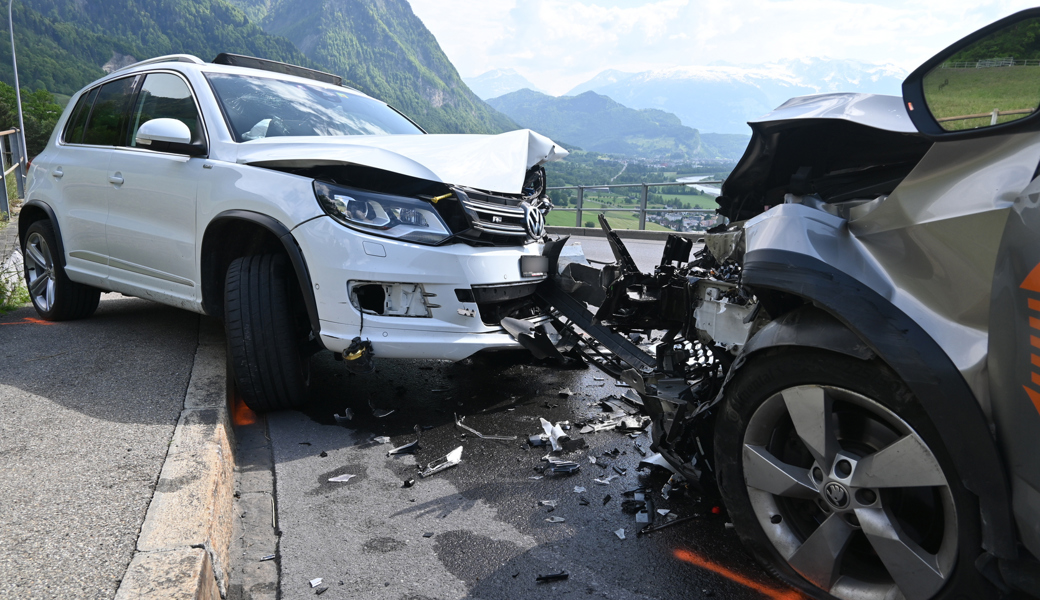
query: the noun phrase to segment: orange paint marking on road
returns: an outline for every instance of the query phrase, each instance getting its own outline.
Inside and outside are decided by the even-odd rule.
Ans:
[[[1036,373],[1037,372],[1032,372],[1031,374],[1031,378],[1034,385],[1040,386],[1040,374]]]
[[[232,401],[232,421],[235,426],[251,425],[257,422],[258,417],[256,413],[246,405],[239,394],[235,394]]]
[[[796,590],[781,590],[766,586],[728,568],[713,562],[686,549],[676,549],[673,553],[676,558],[693,565],[710,571],[755,591],[772,600],[805,600],[805,596]]]
[[[1031,310],[1033,310],[1040,311],[1040,300],[1034,299],[1028,299],[1028,305]]]
[[[1033,329],[1037,329],[1040,330],[1040,319],[1033,317],[1029,317],[1029,321],[1030,325]]]
[[[27,317],[20,321],[15,321],[4,323],[0,323],[0,325],[23,325],[27,324],[48,325],[56,325],[59,323],[28,317]]]
[[[1040,348],[1040,337],[1030,335],[1030,341],[1031,345],[1035,347]]]
[[[1019,288],[1034,292],[1040,292],[1040,264],[1037,264],[1023,282]]]
[[[1031,354],[1031,361],[1034,366],[1040,367],[1040,356],[1039,356],[1035,354]]]
[[[1040,394],[1027,386],[1023,386],[1023,388],[1027,393],[1034,405],[1038,413],[1040,413]]]

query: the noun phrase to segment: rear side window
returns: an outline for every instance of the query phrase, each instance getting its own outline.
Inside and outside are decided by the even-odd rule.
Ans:
[[[136,146],[136,134],[141,125],[150,120],[158,118],[170,118],[178,120],[185,124],[192,133],[192,143],[199,142],[204,138],[196,105],[189,87],[180,77],[167,73],[154,73],[147,76],[141,88],[133,111],[129,141],[129,146]]]
[[[125,144],[126,120],[125,120],[136,77],[128,77],[104,84],[100,88],[84,132],[82,143],[92,145],[112,146]]]
[[[65,133],[63,138],[66,143],[81,143],[85,124],[89,115],[92,104],[97,95],[99,88],[94,88],[87,93],[82,95],[74,108],[73,112],[66,127]]]

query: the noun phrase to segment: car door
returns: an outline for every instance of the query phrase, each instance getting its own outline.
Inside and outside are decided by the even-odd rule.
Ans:
[[[200,297],[197,281],[195,253],[195,215],[197,180],[202,176],[204,159],[171,152],[156,151],[136,144],[136,133],[142,124],[154,118],[171,118],[181,120],[193,133],[193,142],[205,138],[204,126],[192,91],[186,80],[174,72],[156,72],[145,75],[128,116],[129,121],[125,143],[115,149],[108,167],[108,178],[111,188],[106,232],[110,259],[110,283],[113,289],[190,308]]]
[[[59,145],[52,162],[47,168],[59,189],[59,218],[67,262],[66,269],[73,279],[103,287],[107,285],[109,255],[105,230],[108,211],[109,187],[106,174],[113,147],[121,137],[124,126],[123,119],[133,92],[136,76],[111,81],[89,91],[81,96],[63,134],[63,144]]]

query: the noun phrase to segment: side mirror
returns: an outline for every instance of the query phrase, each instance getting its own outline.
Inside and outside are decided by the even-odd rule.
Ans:
[[[192,145],[191,140],[191,130],[180,120],[169,118],[156,118],[148,121],[141,125],[136,134],[135,141],[137,145],[158,151],[171,152],[196,156],[205,154],[205,149],[203,145]]]
[[[1033,8],[1014,14],[979,30],[957,42],[927,61],[907,77],[903,84],[903,97],[910,117],[919,131],[933,140],[974,137],[1026,129],[1040,124],[1038,117],[1040,105],[1040,9]]]

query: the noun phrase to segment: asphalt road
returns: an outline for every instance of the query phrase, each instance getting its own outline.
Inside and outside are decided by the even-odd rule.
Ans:
[[[183,402],[198,339],[199,316],[151,302],[106,293],[96,314],[88,320],[58,323],[38,322],[34,309],[26,307],[0,317],[0,577],[0,598],[112,598],[129,562]]]
[[[651,443],[645,433],[634,439],[614,430],[582,436],[589,447],[563,455],[581,464],[578,474],[549,477],[540,472],[547,449],[529,447],[526,437],[541,432],[539,420],[579,422],[602,414],[598,399],[625,392],[597,370],[567,370],[536,363],[524,352],[480,356],[457,363],[438,361],[382,361],[374,375],[353,376],[324,352],[312,361],[312,404],[306,410],[268,414],[276,484],[281,598],[309,598],[324,586],[323,598],[407,599],[600,597],[613,599],[742,598],[781,597],[783,585],[762,572],[742,548],[734,532],[726,527],[726,513],[713,514],[714,502],[692,490],[663,499],[660,493],[670,474],[662,469],[638,469],[641,453]],[[681,517],[700,514],[698,519],[642,537],[636,534],[643,525],[622,510],[623,492],[641,486],[651,490],[655,509],[668,509]],[[461,445],[462,464],[427,478],[418,478],[417,467],[434,461]],[[649,270],[659,257],[660,243],[632,243],[630,248],[640,266]],[[466,415],[466,424],[485,434],[517,436],[513,441],[483,440],[455,426],[454,415]],[[386,456],[390,448],[416,440],[415,427],[420,427],[419,450],[413,455]],[[588,257],[609,261],[609,251],[601,240],[583,240]],[[538,575],[568,572],[567,580],[539,584]],[[354,414],[349,422],[336,422],[347,410]],[[328,482],[339,475],[354,475],[346,482]],[[375,436],[390,436],[390,444],[378,443]],[[604,485],[593,481],[621,474]],[[323,580],[317,589],[308,583],[317,577]],[[540,505],[543,500],[555,501],[556,507]],[[590,455],[607,466],[592,465]],[[625,529],[624,541],[613,532]]]

